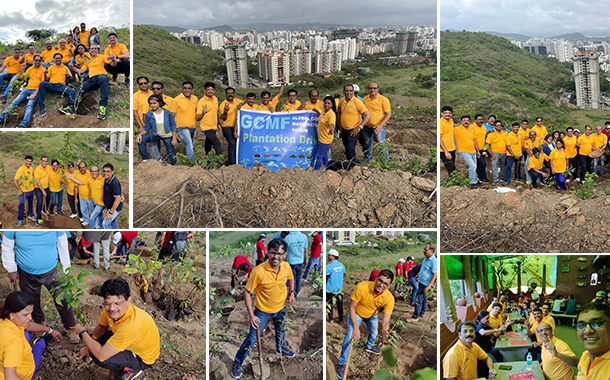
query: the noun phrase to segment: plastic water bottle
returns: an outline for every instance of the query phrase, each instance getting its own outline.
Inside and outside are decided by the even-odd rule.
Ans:
[[[526,367],[527,371],[530,371],[532,368],[532,357],[531,352],[528,352],[526,359]]]

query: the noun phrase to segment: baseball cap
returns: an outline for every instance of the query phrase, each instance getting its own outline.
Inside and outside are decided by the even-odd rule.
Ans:
[[[113,237],[113,244],[117,244],[121,241],[122,237],[122,234],[120,232],[116,232]]]
[[[338,251],[334,249],[330,249],[327,253],[327,255],[332,255],[336,257],[340,256]]]
[[[600,291],[596,292],[596,297],[606,297],[606,293],[603,291]]]
[[[261,234],[260,233],[259,238],[264,237],[262,238],[266,238],[266,235],[265,234]]]
[[[400,258],[399,261],[401,263],[405,262],[405,259],[404,258]]]
[[[360,90],[359,85],[355,84],[353,85],[354,91],[355,92],[359,92]]]

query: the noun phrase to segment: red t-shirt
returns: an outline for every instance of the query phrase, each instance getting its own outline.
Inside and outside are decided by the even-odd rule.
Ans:
[[[173,231],[167,231],[165,235],[162,243],[162,247],[163,247],[167,248],[168,246],[169,241],[173,235]]]
[[[240,267],[243,263],[247,263],[248,265],[248,269],[247,273],[251,273],[250,272],[252,268],[251,264],[249,262],[247,257],[243,255],[239,255],[235,257],[233,264],[233,268],[234,270]]]
[[[264,258],[266,254],[265,245],[263,240],[259,241],[257,241],[256,244],[257,260],[264,260]]]
[[[412,263],[406,262],[403,265],[404,274],[407,274],[412,268],[416,266],[416,262],[414,260]]]
[[[370,275],[371,281],[375,281],[381,271],[382,270],[373,270]]]
[[[311,247],[311,257],[314,258],[319,258],[321,253],[321,247],[322,239],[321,234],[318,233],[317,235],[313,236],[313,239]]]
[[[402,275],[403,267],[402,263],[398,262],[395,268],[395,276],[400,276]]]
[[[126,243],[131,244],[133,241],[138,235],[138,231],[120,231],[120,232],[123,237],[123,239]]]
[[[93,244],[93,243],[86,240],[85,240],[83,236],[78,244],[77,249],[87,248]]]

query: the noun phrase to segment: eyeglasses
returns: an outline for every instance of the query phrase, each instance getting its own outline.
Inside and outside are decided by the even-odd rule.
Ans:
[[[593,329],[596,330],[603,328],[607,321],[596,321],[594,322],[589,322],[583,323],[585,322],[580,322],[576,324],[576,329],[579,331],[584,331],[588,325],[589,326]]]
[[[144,85],[148,84],[148,82],[138,82],[138,85]]]
[[[126,302],[125,298],[124,300],[117,302],[113,303],[103,302],[102,305],[106,308],[110,308],[112,306],[120,307],[122,304]]]
[[[368,87],[369,90],[375,90],[379,88],[380,87]]]
[[[271,256],[281,256],[285,254],[285,252],[268,252],[268,255]]]
[[[549,328],[540,328],[542,329],[537,329],[537,332],[549,332],[553,329]]]
[[[43,60],[39,59],[35,59],[34,62],[40,62]]]
[[[157,91],[163,89],[160,87],[152,87],[152,90]]]

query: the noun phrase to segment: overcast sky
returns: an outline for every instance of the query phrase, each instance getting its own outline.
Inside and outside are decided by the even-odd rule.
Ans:
[[[494,31],[504,33],[516,33],[528,35],[534,37],[548,37],[568,33],[580,32],[589,36],[610,36],[610,4],[609,0],[440,0],[441,15],[440,30]]]
[[[3,0],[0,9],[0,41],[13,43],[18,39],[27,40],[25,34],[27,30],[36,29],[52,29],[67,34],[68,30],[78,25],[82,22],[86,23],[88,29],[94,26],[99,28],[112,26],[117,28],[130,23],[130,0],[80,0],[76,1],[42,0]]]
[[[372,25],[394,25],[399,26],[436,24],[437,12],[436,0],[407,1],[403,0],[337,0],[228,0],[216,1],[184,0],[178,2],[170,0],[160,0],[153,2],[146,0],[134,0],[134,24],[151,24],[189,28],[206,28],[225,24],[236,25],[260,22],[283,23],[296,23],[319,22],[326,24],[349,24],[361,26]]]

